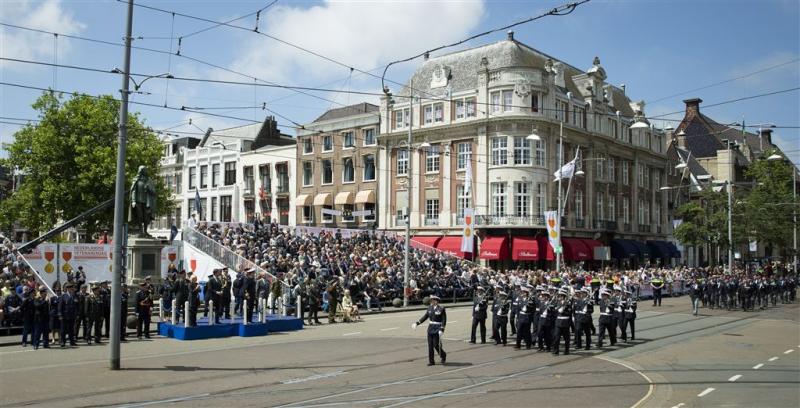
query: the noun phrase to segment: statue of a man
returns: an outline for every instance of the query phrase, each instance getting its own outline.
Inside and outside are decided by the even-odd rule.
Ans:
[[[156,206],[156,194],[154,185],[147,175],[145,166],[139,166],[137,176],[133,182],[130,192],[130,212],[129,223],[139,226],[140,230],[140,236],[150,236],[147,232],[147,227],[154,218],[154,214]]]

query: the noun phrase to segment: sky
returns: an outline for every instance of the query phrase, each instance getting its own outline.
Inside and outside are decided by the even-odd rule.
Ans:
[[[218,129],[262,121],[265,115],[276,115],[284,133],[295,135],[294,124],[309,123],[328,109],[364,101],[378,103],[378,96],[329,91],[300,93],[280,88],[250,85],[268,83],[349,91],[380,92],[383,67],[390,62],[541,14],[565,1],[499,1],[487,0],[433,1],[310,1],[270,0],[232,1],[214,0],[171,1],[139,0],[135,4],[163,9],[167,12],[134,7],[133,32],[132,73],[241,82],[237,85],[156,78],[147,80],[130,100],[157,106],[130,105],[154,129],[177,134],[199,133],[210,127]],[[800,84],[800,1],[788,0],[592,0],[565,16],[551,16],[515,27],[515,39],[577,67],[589,69],[595,56],[599,57],[611,84],[626,84],[627,94],[634,100],[646,101],[645,114],[650,117],[676,112],[663,119],[681,119],[686,98],[702,97],[701,111],[722,124],[744,120],[746,124],[771,123],[777,126],[772,138],[795,163],[800,163]],[[123,66],[123,42],[127,5],[115,0],[1,0],[0,23],[59,33],[59,36],[0,25],[0,57],[96,69],[102,72],[29,64],[0,59],[0,79],[2,83],[118,97],[122,77],[110,71]],[[21,124],[38,116],[30,106],[42,92],[0,84],[0,123],[0,134],[0,142],[9,143]],[[386,76],[395,91],[422,62],[421,58],[391,67]],[[505,39],[503,31],[469,41],[460,48],[477,46]],[[711,104],[786,90],[782,93],[704,108]],[[224,117],[209,116],[179,108],[198,108]],[[201,21],[232,21],[239,29]],[[65,37],[78,36],[106,42],[100,43]],[[656,119],[650,121],[660,127],[672,123]]]

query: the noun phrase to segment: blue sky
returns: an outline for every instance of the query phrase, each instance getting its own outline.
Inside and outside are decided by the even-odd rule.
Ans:
[[[650,116],[683,110],[683,98],[701,97],[706,105],[759,94],[800,87],[800,3],[795,0],[592,0],[568,16],[550,17],[514,28],[516,39],[578,67],[589,68],[594,57],[599,56],[612,84],[626,84],[629,96],[647,102],[646,113]],[[318,52],[358,69],[367,70],[470,35],[539,14],[563,1],[369,1],[349,2],[280,0],[259,15],[259,31]],[[174,55],[134,50],[132,72],[155,75],[169,72],[177,76],[253,82],[253,77],[274,83],[376,92],[380,90],[380,80],[300,51],[250,31],[219,27],[183,39],[180,54],[247,75],[242,76]],[[341,93],[315,93],[318,98],[279,89],[151,79],[140,88],[150,95],[133,95],[134,101],[161,105],[218,108],[210,112],[252,120],[263,120],[262,105],[299,124],[311,121],[329,108],[377,98]],[[122,44],[126,6],[118,1],[31,1],[5,0],[0,3],[0,22]],[[109,70],[122,66],[123,47],[60,37],[0,26],[0,57],[52,62],[57,47],[57,63]],[[772,123],[788,127],[776,129],[774,138],[797,164],[800,158],[800,92],[794,91],[700,110],[720,122]],[[0,82],[118,96],[121,78],[117,75],[0,61]],[[169,40],[211,26],[204,22],[135,7],[133,30],[137,46],[175,52],[178,40]],[[233,19],[265,7],[273,0],[245,1],[163,1],[141,0],[137,3],[217,21]],[[207,117],[202,114],[133,105],[152,128],[195,133],[210,126],[216,129],[249,123],[235,119]],[[0,117],[21,119],[36,118],[30,106],[40,92],[0,85]],[[419,60],[391,68],[388,77],[403,83]],[[18,125],[0,124],[0,139],[9,143]],[[680,93],[766,69],[766,71],[710,88],[686,93]],[[468,47],[504,39],[504,32],[476,39]],[[255,15],[232,23],[255,29]],[[292,125],[288,120],[279,118],[279,124]]]

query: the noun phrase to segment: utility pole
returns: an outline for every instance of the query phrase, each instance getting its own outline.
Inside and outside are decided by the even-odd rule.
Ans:
[[[561,225],[563,209],[562,208],[562,182],[563,174],[561,174],[561,170],[563,167],[563,121],[561,121],[559,125],[559,145],[558,170],[559,174],[558,185],[557,220],[557,224],[559,228],[558,234],[559,236],[559,249],[556,253],[556,267],[558,276],[560,276],[561,268],[561,261],[562,243],[561,236],[563,229],[563,225]]]
[[[409,299],[409,284],[410,262],[409,258],[410,248],[410,230],[413,178],[412,165],[413,161],[411,155],[412,149],[413,105],[413,82],[409,81],[409,106],[408,127],[407,142],[408,160],[407,164],[408,184],[408,193],[406,211],[405,240],[404,269],[404,278],[403,285],[404,289],[403,308],[408,307]]]
[[[125,208],[125,192],[126,188],[125,165],[127,138],[127,124],[129,89],[133,7],[133,0],[128,0],[123,73],[119,119],[118,150],[116,172],[114,207],[114,231],[113,242],[114,246],[112,277],[110,327],[110,369],[115,370],[120,370],[120,325],[125,323],[121,321],[121,278],[123,267],[123,229]]]

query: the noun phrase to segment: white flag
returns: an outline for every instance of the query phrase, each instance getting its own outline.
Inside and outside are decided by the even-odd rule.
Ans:
[[[473,214],[473,209],[469,208],[464,208],[464,224],[461,247],[461,252],[468,253],[472,253],[474,249],[473,247],[474,243]]]
[[[557,181],[562,178],[569,178],[573,177],[575,170],[576,162],[577,158],[563,165],[560,170],[559,170],[554,173],[555,181]]]

